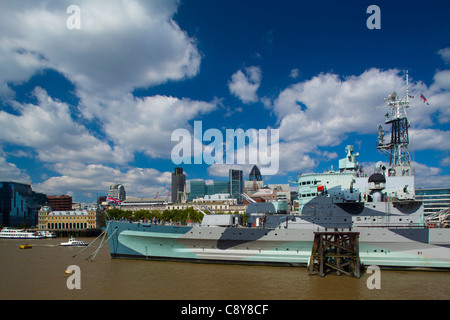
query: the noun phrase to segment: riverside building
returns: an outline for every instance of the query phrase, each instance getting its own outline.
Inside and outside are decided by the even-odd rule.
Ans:
[[[100,230],[104,225],[103,211],[99,207],[95,206],[88,207],[87,209],[81,210],[53,211],[49,206],[44,206],[39,210],[38,221],[38,228],[41,230],[46,230],[54,232],[59,236],[80,235],[93,235],[100,232]]]

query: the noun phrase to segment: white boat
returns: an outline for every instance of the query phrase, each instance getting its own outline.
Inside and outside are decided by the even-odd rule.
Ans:
[[[3,228],[0,232],[0,238],[13,239],[42,239],[46,237],[42,235],[40,235],[36,232],[27,231],[23,229],[19,229]]]
[[[68,242],[64,242],[60,243],[60,246],[87,246],[88,244],[86,242],[79,240],[74,239],[76,238],[71,237]]]
[[[46,230],[40,230],[42,231],[37,231],[38,234],[44,236],[46,238],[56,238],[56,234],[53,232]]]

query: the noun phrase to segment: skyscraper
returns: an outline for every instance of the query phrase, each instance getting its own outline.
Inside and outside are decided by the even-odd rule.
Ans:
[[[243,172],[242,170],[229,169],[229,189],[231,197],[238,200],[238,203],[242,203],[243,199],[241,195],[244,191],[244,187]]]
[[[254,165],[250,172],[249,177],[249,181],[263,181],[262,176],[259,169],[256,165]]]
[[[176,167],[174,171],[173,173],[172,171],[172,184],[171,188],[172,192],[172,203],[180,203],[182,198],[182,193],[186,192],[185,191],[186,180],[186,176],[183,172],[183,169],[180,167]]]

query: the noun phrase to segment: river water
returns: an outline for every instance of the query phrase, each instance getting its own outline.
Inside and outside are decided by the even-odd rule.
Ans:
[[[63,238],[35,240],[20,240],[0,239],[0,299],[90,299],[113,299],[190,300],[307,300],[312,299],[389,300],[404,299],[441,300],[450,298],[450,271],[403,271],[381,270],[380,277],[380,289],[368,289],[367,280],[373,275],[365,273],[360,279],[348,276],[337,276],[332,274],[322,277],[309,275],[306,268],[224,265],[115,259],[110,259],[108,243],[103,246],[93,262],[89,257],[99,246],[100,240],[76,256],[83,248],[75,247],[61,247],[57,245],[68,240]],[[71,265],[77,265],[80,269],[79,275],[81,289],[69,289],[67,285],[68,276],[64,271]],[[32,249],[23,250],[18,247],[26,243],[32,244]],[[96,238],[79,238],[87,242],[92,242]]]

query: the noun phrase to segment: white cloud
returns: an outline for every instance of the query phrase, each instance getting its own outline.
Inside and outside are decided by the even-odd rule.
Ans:
[[[211,103],[186,99],[157,95],[152,97],[136,98],[129,96],[120,100],[111,100],[108,104],[109,113],[103,116],[103,126],[106,133],[116,145],[119,145],[131,151],[140,151],[153,158],[163,158],[170,159],[171,155],[171,151],[177,142],[171,142],[171,135],[174,130],[180,128],[187,129],[191,128],[188,122],[203,114],[209,113],[217,108],[216,101]]]
[[[438,50],[438,53],[444,61],[446,64],[450,63],[450,47],[449,47]]]
[[[86,162],[100,162],[123,163],[131,159],[131,155],[123,149],[111,147],[108,143],[95,138],[87,129],[73,120],[68,105],[54,100],[48,96],[46,91],[40,88],[35,88],[34,94],[38,100],[38,105],[13,103],[20,115],[14,115],[0,110],[0,125],[2,129],[0,133],[0,142],[9,143],[34,148],[38,154],[39,159],[45,162],[54,162],[66,160],[76,160]]]
[[[291,70],[289,77],[293,79],[294,79],[298,78],[299,74],[299,69],[297,68],[295,68]]]
[[[4,152],[0,148],[0,176],[2,181],[14,181],[19,182],[26,183],[30,180],[30,176],[24,171],[18,168],[15,164],[7,162],[7,160]]]
[[[448,181],[450,181],[450,175],[441,175],[442,169],[440,168],[427,166],[427,165],[415,162],[411,163],[415,169],[415,185],[416,189],[419,188],[441,188],[448,185]]]
[[[438,71],[434,76],[434,85],[442,89],[450,89],[450,70],[444,70],[442,71]]]
[[[447,156],[443,158],[440,163],[442,167],[443,166],[450,166],[450,156]]]
[[[437,129],[413,129],[409,131],[411,145],[413,150],[431,150],[450,151],[450,131],[446,131]]]
[[[239,70],[232,75],[231,79],[228,84],[229,89],[232,94],[239,98],[242,102],[247,104],[258,101],[257,91],[260,85],[262,76],[260,67],[256,66],[252,66],[244,69],[244,73],[242,70]]]
[[[69,30],[66,26],[66,19],[71,15],[66,13],[67,7],[73,3],[69,0],[56,1],[1,1],[0,6],[2,35],[0,39],[0,93],[9,94],[6,82],[19,83],[27,80],[38,70],[44,68],[52,68],[63,74],[76,85],[77,95],[81,98],[85,116],[90,117],[99,109],[104,111],[108,107],[101,101],[106,97],[120,97],[138,87],[146,87],[166,82],[170,80],[179,80],[194,76],[199,72],[201,56],[196,47],[196,41],[179,28],[172,18],[177,9],[178,1],[174,0],[156,1],[109,1],[105,0],[93,1],[84,0],[76,2],[81,10],[81,30]]]
[[[51,177],[43,182],[34,185],[33,189],[49,194],[56,194],[73,192],[75,195],[88,194],[93,194],[106,195],[110,185],[114,183],[120,183],[124,185],[127,193],[127,197],[150,197],[155,196],[156,192],[167,190],[171,182],[171,172],[161,172],[152,168],[134,168],[122,170],[103,165],[94,164],[86,165],[76,162],[67,162],[63,163],[56,163],[52,168],[62,175]]]
[[[355,132],[364,134],[377,132],[378,125],[384,122],[383,111],[377,109],[385,105],[381,97],[385,97],[394,90],[402,88],[403,81],[396,70],[382,71],[375,69],[371,69],[358,76],[351,76],[342,80],[337,74],[320,74],[309,80],[294,84],[283,90],[274,102],[272,108],[276,116],[280,131],[280,152],[283,156],[280,160],[281,172],[298,170],[303,172],[312,170],[319,162],[318,160],[330,160],[337,156],[333,153],[325,153],[318,148],[339,145],[348,134]]]

